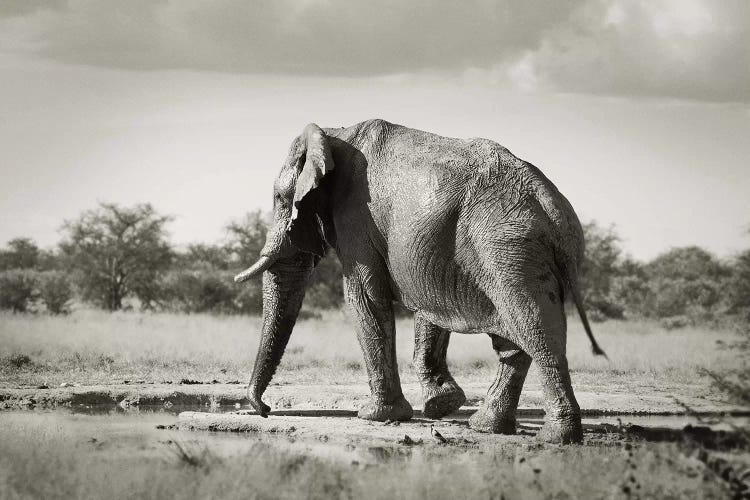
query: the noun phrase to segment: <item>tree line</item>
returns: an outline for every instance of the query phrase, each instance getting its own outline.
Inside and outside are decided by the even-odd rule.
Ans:
[[[257,259],[263,246],[270,220],[257,210],[227,224],[225,240],[219,243],[198,243],[177,249],[169,242],[167,228],[171,218],[156,212],[149,203],[128,207],[104,203],[62,225],[62,239],[54,249],[40,249],[30,238],[15,238],[0,251],[0,308],[20,312],[45,310],[53,314],[67,313],[75,299],[111,311],[135,307],[148,310],[165,310],[189,313],[258,314],[262,308],[261,284],[259,279],[237,286],[231,277]],[[581,272],[581,286],[588,312],[593,320],[645,318],[656,319],[668,328],[733,319],[750,320],[750,248],[724,261],[698,246],[674,248],[647,262],[636,261],[624,254],[616,230],[590,222],[584,225],[586,252]],[[303,305],[308,310],[340,308],[343,304],[342,269],[332,252],[317,265]]]

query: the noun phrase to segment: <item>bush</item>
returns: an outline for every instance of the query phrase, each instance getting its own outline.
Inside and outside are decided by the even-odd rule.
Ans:
[[[40,250],[31,238],[16,238],[8,242],[5,249],[0,249],[0,270],[5,271],[15,269],[32,269],[38,267],[40,255]]]
[[[613,304],[620,308],[624,316],[631,319],[645,316],[649,305],[653,302],[654,298],[646,278],[638,275],[630,274],[617,276],[613,279],[612,284],[611,295]]]
[[[234,285],[232,279],[232,273],[211,271],[190,270],[173,271],[168,274],[162,284],[167,303],[167,307],[189,313],[203,312],[230,313],[238,312],[238,307],[235,301],[239,291]]]
[[[24,269],[12,269],[0,272],[0,309],[11,310],[15,312],[25,312],[29,310],[37,296],[38,277],[38,273],[32,270]]]
[[[750,321],[750,250],[746,250],[740,254],[733,260],[730,270],[731,274],[726,283],[725,296],[726,307],[729,313],[735,315],[738,320],[746,323]]]
[[[722,297],[729,270],[710,253],[698,247],[684,247],[671,250],[659,256],[645,266],[649,277],[649,286],[654,300],[648,305],[647,315],[658,319],[684,316],[694,323],[706,322],[715,320],[722,307]]]
[[[16,368],[21,368],[32,363],[31,359],[28,355],[24,354],[15,354],[6,358],[7,364]]]
[[[67,314],[69,311],[69,303],[73,295],[73,288],[69,277],[64,273],[57,271],[40,272],[39,287],[39,297],[49,313],[54,314]]]

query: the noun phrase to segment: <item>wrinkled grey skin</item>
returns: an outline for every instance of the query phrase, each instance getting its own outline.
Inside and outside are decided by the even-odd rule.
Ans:
[[[449,374],[445,359],[450,332],[489,334],[498,358],[498,372],[481,409],[469,419],[471,428],[484,432],[515,433],[515,410],[532,359],[539,368],[546,405],[546,422],[539,436],[550,442],[581,442],[580,411],[571,386],[566,356],[566,320],[562,302],[569,292],[577,304],[595,351],[599,353],[580,305],[576,281],[583,250],[582,228],[570,204],[536,167],[513,156],[508,150],[490,140],[448,138],[373,119],[347,128],[321,129],[311,123],[295,141],[274,186],[274,228],[270,231],[259,262],[235,278],[241,282],[263,272],[263,332],[249,388],[250,404],[265,416],[270,408],[260,400],[280,361],[299,312],[308,278],[328,245],[335,249],[344,269],[346,300],[357,322],[358,339],[365,358],[372,400],[359,411],[360,418],[383,421],[410,419],[413,410],[402,394],[396,360],[393,300],[416,312],[414,365],[422,383],[427,416],[445,416],[465,402],[464,393]]]

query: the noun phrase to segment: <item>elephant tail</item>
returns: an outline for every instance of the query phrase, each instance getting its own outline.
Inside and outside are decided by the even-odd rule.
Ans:
[[[590,341],[593,354],[604,356],[606,360],[608,358],[605,352],[598,344],[594,336],[584,308],[583,303],[578,284],[575,274],[568,275],[569,290],[577,310],[586,333]]]

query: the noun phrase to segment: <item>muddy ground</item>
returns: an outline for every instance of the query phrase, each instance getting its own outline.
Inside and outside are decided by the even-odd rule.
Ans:
[[[134,382],[112,385],[46,387],[13,386],[0,387],[0,406],[7,408],[112,405],[123,407],[156,407],[189,406],[234,408],[246,404],[244,383],[196,383],[191,382],[168,384]],[[730,413],[740,415],[750,413],[750,409],[728,404],[706,393],[704,386],[675,386],[661,390],[650,387],[614,387],[610,384],[605,387],[589,386],[576,388],[576,396],[584,415],[677,415],[693,413],[704,414]],[[367,387],[360,384],[327,384],[323,385],[270,385],[263,400],[275,410],[314,410],[323,409],[355,411],[367,400],[369,392]],[[543,399],[540,386],[527,383],[519,403],[519,416],[541,416]],[[467,396],[466,412],[482,404],[487,386],[486,381],[462,384]],[[421,407],[421,393],[418,383],[405,383],[403,387],[404,395],[417,410]]]
[[[0,459],[0,489],[13,497],[56,498],[136,497],[141,498],[458,498],[741,498],[750,488],[744,472],[750,465],[750,446],[739,428],[748,424],[748,409],[724,404],[686,386],[670,393],[578,387],[577,396],[584,413],[584,444],[571,446],[544,445],[534,438],[543,420],[539,387],[529,384],[522,397],[517,436],[482,435],[469,429],[466,421],[482,399],[486,384],[463,384],[469,399],[465,407],[438,422],[421,417],[418,384],[404,384],[404,393],[417,410],[412,421],[397,423],[368,422],[356,418],[356,409],[367,397],[366,385],[273,385],[264,397],[274,410],[267,420],[241,407],[244,403],[244,384],[154,384],[136,383],[94,386],[0,388]],[[444,437],[444,442],[433,438],[431,425]]]

